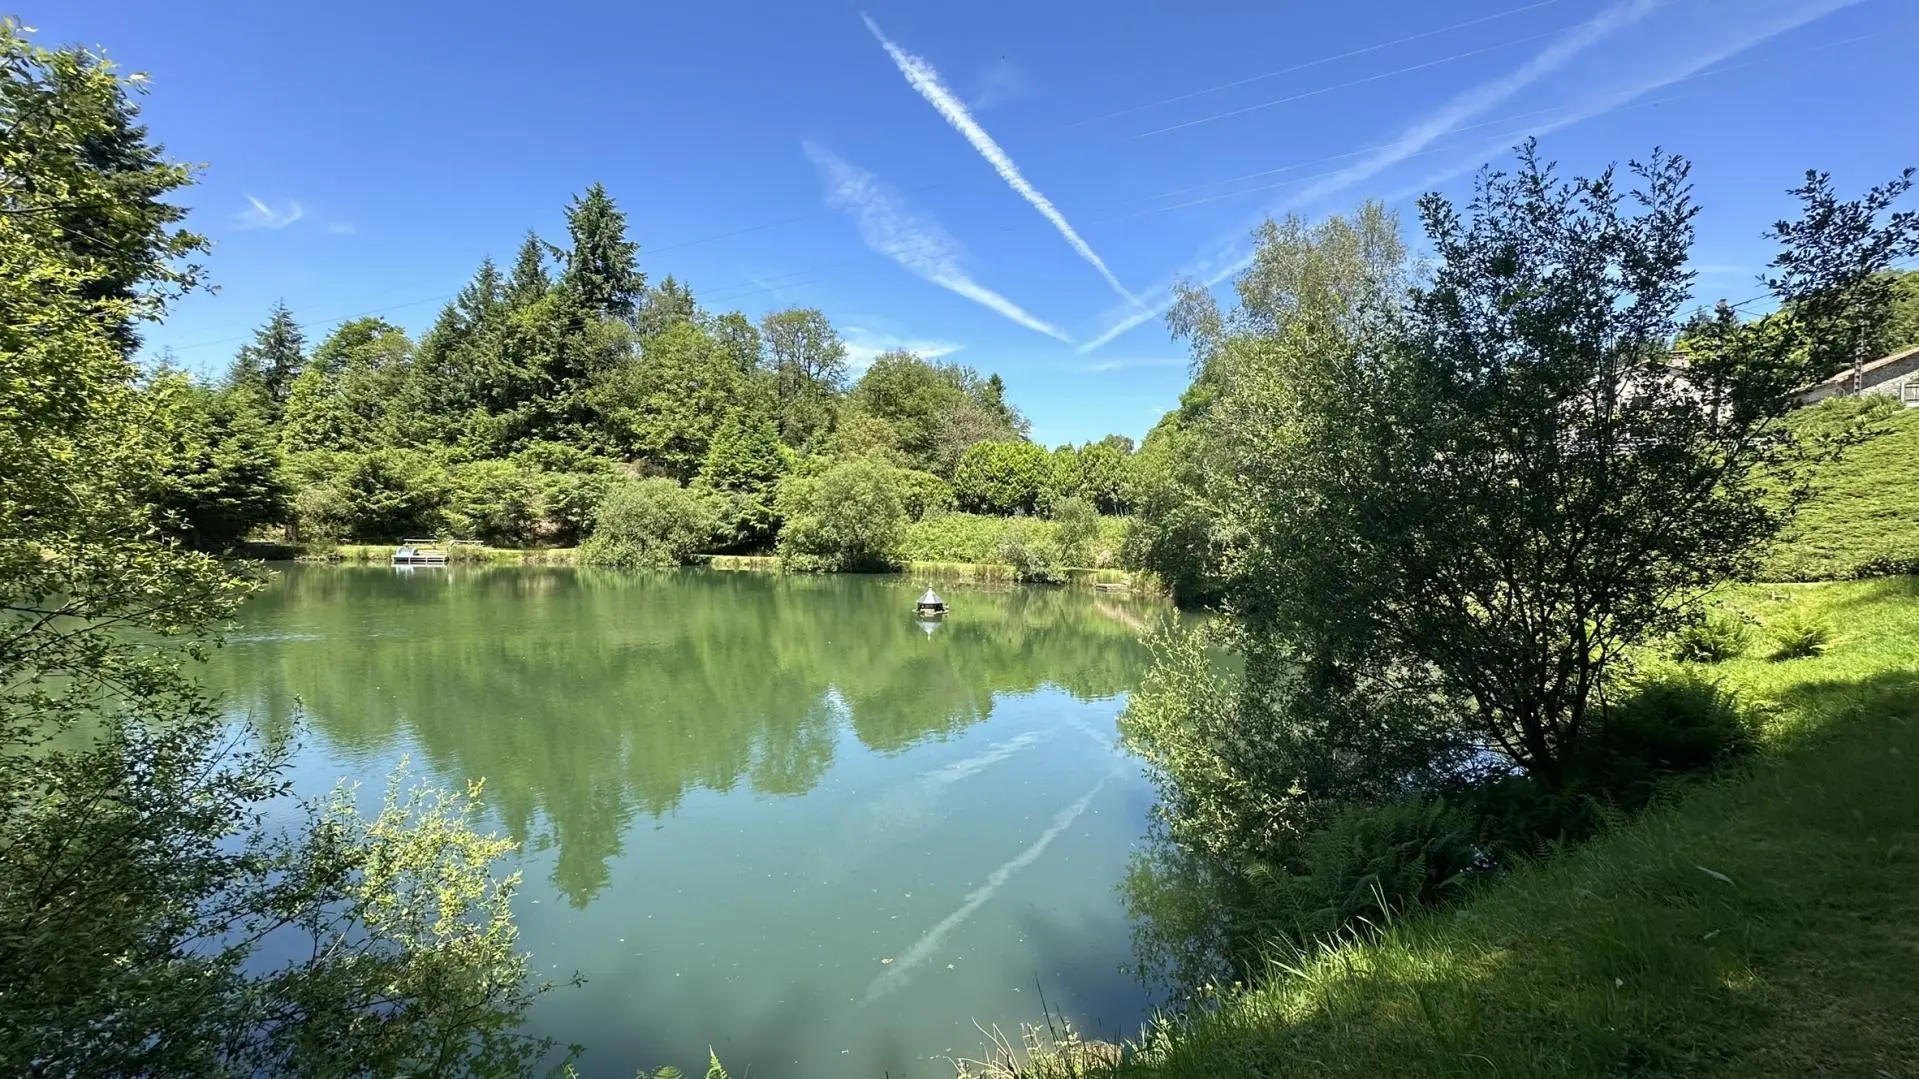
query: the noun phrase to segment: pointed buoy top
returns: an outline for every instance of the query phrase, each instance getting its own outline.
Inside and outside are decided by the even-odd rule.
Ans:
[[[943,600],[930,588],[920,597],[918,604],[921,606],[944,606]]]

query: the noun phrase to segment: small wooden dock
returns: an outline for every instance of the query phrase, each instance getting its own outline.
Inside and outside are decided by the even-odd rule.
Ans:
[[[448,554],[436,546],[436,541],[429,539],[403,539],[392,557],[392,563],[397,566],[430,565],[445,565],[449,560]]]

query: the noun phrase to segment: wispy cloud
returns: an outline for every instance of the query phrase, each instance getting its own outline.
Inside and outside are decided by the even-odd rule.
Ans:
[[[356,231],[356,226],[350,221],[335,221],[328,225],[326,231],[332,235],[353,235]]]
[[[1129,359],[1111,359],[1088,363],[1077,368],[1078,372],[1092,374],[1139,368],[1185,366],[1191,362],[1188,357],[1179,356]]]
[[[809,140],[801,144],[826,181],[828,202],[852,216],[866,245],[923,278],[982,305],[1023,326],[1065,342],[1072,340],[1063,330],[1031,314],[1003,296],[974,282],[960,265],[960,247],[938,223],[916,214],[870,173],[847,162]]]
[[[287,227],[303,217],[305,212],[297,201],[289,200],[284,209],[276,209],[260,199],[250,194],[246,194],[247,207],[235,216],[235,226],[244,229],[266,229],[275,230]]]
[[[907,351],[929,361],[953,354],[964,348],[961,343],[925,338],[906,338],[849,325],[842,332],[849,367],[856,371],[864,371],[879,354],[892,351]]]
[[[1464,92],[1404,131],[1399,137],[1361,161],[1322,180],[1290,198],[1289,204],[1307,203],[1363,181],[1421,151],[1477,115],[1510,99],[1513,95],[1559,69],[1591,46],[1641,19],[1668,0],[1626,0],[1608,8],[1586,22],[1572,28],[1515,70]]]
[[[1661,39],[1687,51],[1650,71],[1632,71],[1625,84],[1609,93],[1599,93],[1522,132],[1500,146],[1488,147],[1392,195],[1388,202],[1425,189],[1468,171],[1518,137],[1543,135],[1618,109],[1650,92],[1693,77],[1735,55],[1863,0],[1776,1],[1770,4],[1708,5],[1692,12],[1691,26],[1662,28]],[[1458,95],[1355,164],[1325,176],[1271,208],[1273,214],[1305,206],[1348,189],[1423,152],[1441,138],[1469,128],[1465,121],[1503,102],[1560,68],[1605,37],[1643,19],[1651,10],[1672,5],[1672,0],[1625,0],[1571,30],[1515,70]],[[1167,294],[1145,311],[1129,311],[1077,349],[1089,353],[1170,309],[1172,300]],[[1184,273],[1211,288],[1251,265],[1251,254],[1241,247],[1238,256],[1223,263],[1215,256]]]
[[[888,38],[871,17],[862,14],[865,24],[887,52],[909,84],[945,118],[994,169],[1007,184],[1046,218],[1084,260],[1091,264],[1120,296],[1136,304],[1138,300],[1119,281],[1100,257],[1073,228],[1051,201],[1026,180],[1010,157],[974,119],[964,104],[944,85],[935,69],[924,59],[906,52]]]

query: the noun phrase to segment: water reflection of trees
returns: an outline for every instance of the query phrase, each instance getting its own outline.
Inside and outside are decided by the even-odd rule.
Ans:
[[[290,727],[300,704],[333,751],[350,759],[383,759],[404,741],[445,777],[487,777],[489,799],[515,837],[537,850],[558,846],[555,884],[579,905],[602,888],[625,829],[636,816],[669,813],[694,788],[730,790],[743,779],[757,793],[781,795],[807,792],[830,765],[842,724],[869,749],[889,753],[962,730],[990,714],[994,695],[1055,685],[1080,698],[1103,698],[1127,689],[1145,661],[1133,630],[1108,601],[1059,590],[976,591],[955,598],[955,613],[930,636],[908,615],[913,588],[893,578],[800,578],[718,573],[627,575],[532,569],[395,574],[369,570],[294,569],[246,611],[244,629],[213,665],[214,682],[270,729]]]

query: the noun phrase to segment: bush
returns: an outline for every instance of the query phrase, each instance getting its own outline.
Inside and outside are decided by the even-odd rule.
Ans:
[[[579,550],[580,564],[627,568],[646,566],[663,567],[684,564],[710,542],[720,525],[718,506],[703,492],[682,487],[671,479],[655,478],[619,484],[610,490],[598,510],[593,532]]]
[[[1037,509],[1042,496],[1052,483],[1053,462],[1047,450],[1029,441],[981,442],[968,449],[961,459],[953,485],[958,505],[967,511],[998,515],[1031,514]]]
[[[1744,654],[1750,645],[1752,634],[1750,626],[1736,614],[1715,611],[1688,625],[1677,635],[1672,652],[1672,659],[1684,663],[1713,664],[1736,658]]]
[[[908,514],[900,492],[902,470],[866,460],[835,460],[816,476],[796,473],[781,481],[774,508],[785,521],[778,539],[778,555],[784,568],[805,571],[869,571],[896,568]]]
[[[1018,536],[1009,536],[1001,542],[995,561],[1012,566],[1015,580],[1024,583],[1060,583],[1064,581],[1063,562],[1058,547],[1048,539],[1029,539]]]
[[[1084,498],[1075,496],[1062,499],[1053,506],[1051,516],[1056,528],[1054,540],[1061,561],[1068,566],[1086,566],[1093,560],[1094,546],[1099,536],[1100,528],[1099,516],[1092,502]]]
[[[1815,657],[1824,653],[1830,641],[1831,627],[1818,620],[1795,612],[1771,629],[1775,647],[1769,657],[1773,662]]]
[[[469,461],[450,470],[450,482],[445,513],[446,523],[454,536],[478,540],[496,546],[521,546],[530,540],[540,519],[541,493],[535,475],[506,460]]]
[[[1614,792],[1620,792],[1624,783],[1636,782],[1639,775],[1650,776],[1704,771],[1724,761],[1747,753],[1754,745],[1757,731],[1753,716],[1733,692],[1712,680],[1691,672],[1640,681],[1624,699],[1608,708],[1598,731],[1591,736],[1574,769],[1574,775]]]
[[[916,522],[950,512],[956,504],[952,486],[936,475],[912,469],[900,469],[898,475],[902,502],[910,521]]]
[[[1750,752],[1757,738],[1757,715],[1730,690],[1698,673],[1682,672],[1639,682],[1623,699],[1611,705],[1579,747],[1565,755],[1564,773],[1556,784],[1517,774],[1488,782],[1470,795],[1487,847],[1501,851],[1501,857],[1536,855],[1554,843],[1583,840],[1603,830],[1624,814],[1642,809],[1656,797],[1663,784],[1677,777],[1704,772]]]
[[[1378,928],[1393,915],[1412,907],[1436,904],[1456,890],[1461,881],[1484,861],[1471,814],[1438,801],[1401,801],[1347,809],[1310,838],[1306,846],[1306,871],[1287,880],[1284,892],[1291,911],[1292,937],[1301,944],[1370,925]]]
[[[316,452],[300,455],[289,464],[295,479],[294,526],[301,539],[370,542],[388,542],[408,537],[439,535],[446,525],[443,509],[448,497],[449,479],[440,463],[425,453],[408,450],[383,450],[365,454]]]

